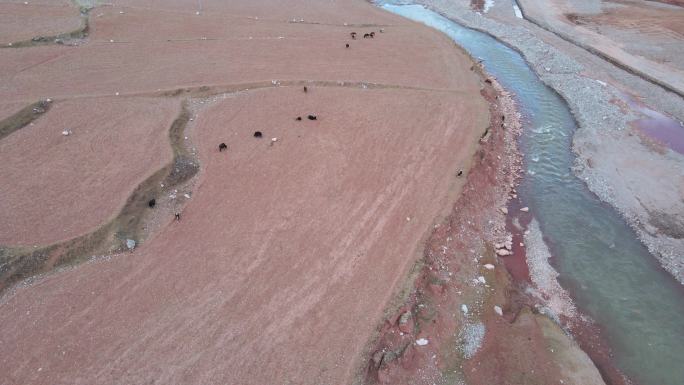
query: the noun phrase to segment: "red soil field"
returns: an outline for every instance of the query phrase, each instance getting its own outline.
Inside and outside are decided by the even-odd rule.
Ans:
[[[222,100],[198,116],[197,131],[203,170],[197,190],[182,217],[136,253],[51,276],[35,286],[19,290],[0,311],[1,371],[15,381],[37,383],[71,382],[78,383],[159,382],[264,384],[279,381],[298,383],[346,383],[388,299],[410,265],[423,235],[454,192],[454,176],[458,168],[468,164],[483,120],[467,121],[459,117],[485,107],[480,98],[465,102],[457,94],[416,91],[337,89],[315,88],[306,95],[298,89],[286,88],[275,90],[258,90]],[[317,113],[318,121],[294,121],[295,114]],[[228,142],[228,152],[217,152],[216,143]],[[252,138],[253,130],[263,130],[266,139]],[[269,137],[279,138],[271,147]]]
[[[363,365],[362,354],[388,303],[423,248],[421,242],[437,219],[452,206],[464,180],[456,172],[467,168],[490,118],[477,75],[469,69],[473,63],[444,36],[359,1],[319,2],[203,2],[201,16],[192,13],[195,2],[154,2],[134,8],[102,7],[90,11],[93,31],[87,44],[76,47],[48,46],[5,50],[0,58],[0,96],[10,101],[32,101],[49,96],[56,100],[51,110],[34,124],[4,138],[1,145],[35,134],[32,130],[55,130],[59,140],[78,139],[80,131],[93,133],[81,143],[70,178],[87,173],[92,164],[109,164],[93,173],[107,172],[99,183],[76,180],[70,187],[59,179],[43,187],[81,198],[98,191],[112,208],[124,201],[132,188],[113,181],[122,169],[146,160],[160,162],[169,155],[168,140],[160,140],[176,110],[180,96],[147,104],[148,98],[134,97],[190,85],[214,86],[278,80],[318,80],[330,82],[326,87],[311,86],[306,94],[298,87],[270,87],[225,95],[197,112],[191,131],[202,164],[196,187],[179,223],[171,221],[133,252],[51,274],[9,291],[0,301],[0,371],[10,383],[56,384],[174,383],[293,384],[349,383]],[[69,225],[69,202],[63,200],[53,208],[64,223],[47,224],[30,237],[46,237]],[[98,118],[132,134],[133,138],[103,139]],[[55,144],[36,155],[35,168],[64,158]],[[37,203],[21,215],[38,218],[49,196],[32,195]],[[377,82],[379,88],[334,85],[341,81]],[[349,39],[350,31],[377,33],[375,39]],[[61,137],[62,122],[78,125],[73,136]],[[310,19],[324,24],[289,24],[290,16]],[[344,23],[386,24],[382,34],[377,26],[345,27]],[[88,150],[91,143],[111,144],[106,152]],[[152,157],[149,141],[165,150]],[[83,210],[83,219],[95,218],[90,207]],[[317,121],[294,118],[316,113]],[[218,40],[200,40],[210,33],[215,31]],[[265,133],[261,140],[251,136],[256,129]],[[228,143],[228,151],[218,152],[220,142]],[[189,41],[165,41],[171,37],[194,39]],[[95,98],[119,92],[119,98]],[[245,15],[260,19],[243,22]],[[35,184],[36,174],[25,179]]]
[[[81,25],[80,11],[69,1],[60,1],[38,2],[32,1],[25,5],[22,1],[8,2],[2,1],[0,5],[0,45],[6,45],[10,43],[28,40],[38,36],[51,36],[79,29]]]
[[[167,137],[168,128],[179,111],[179,102],[170,99],[132,98],[113,98],[77,99],[56,103],[49,112],[29,125],[0,141],[0,180],[9,181],[0,190],[0,212],[4,213],[0,225],[0,244],[15,246],[45,245],[72,238],[93,230],[115,214],[133,189],[146,178],[171,160],[172,154]],[[72,134],[68,136],[61,135],[63,130],[71,130]]]

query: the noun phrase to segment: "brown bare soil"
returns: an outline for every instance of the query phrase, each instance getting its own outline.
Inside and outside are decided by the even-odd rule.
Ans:
[[[28,125],[0,141],[0,161],[4,166],[0,172],[0,180],[13,181],[2,189],[0,204],[3,219],[0,223],[0,244],[7,246],[42,246],[69,239],[94,230],[114,215],[123,205],[131,191],[145,179],[171,160],[167,133],[178,109],[178,102],[170,99],[118,98],[98,98],[53,102],[50,111],[32,125]],[[62,130],[71,130],[71,135],[63,136]]]
[[[28,45],[32,39],[42,37],[50,37],[52,41],[57,35],[68,34],[72,31],[81,30],[83,23],[79,9],[69,1],[60,0],[51,2],[38,2],[32,1],[27,4],[20,2],[0,2],[0,46],[8,46],[11,42],[14,47]]]
[[[86,258],[91,245],[114,231],[113,222],[138,219],[141,181],[160,180],[172,153],[165,135],[184,133],[196,145],[201,166],[195,189],[178,222],[167,216],[158,232],[138,249],[35,278],[8,290],[0,301],[0,371],[10,383],[248,383],[348,383],[355,377],[365,347],[389,298],[400,287],[428,229],[457,197],[464,179],[456,176],[460,169],[467,171],[489,117],[477,77],[468,69],[473,63],[445,37],[429,29],[385,13],[362,1],[323,3],[314,1],[205,3],[200,15],[194,15],[195,2],[149,2],[131,7],[99,7],[91,10],[92,36],[79,47],[48,46],[3,50],[0,60],[3,87],[0,92],[10,103],[49,97],[57,99],[49,114],[0,140],[7,161],[17,163],[2,180],[14,178],[29,184],[2,190],[12,198],[12,228],[1,231],[7,244],[21,244],[23,239],[61,240],[64,232],[86,235],[46,248],[49,267],[53,256],[80,251]],[[189,97],[194,107],[174,121],[180,101]],[[187,147],[171,141],[176,160],[190,154]],[[376,31],[375,39],[349,38],[352,29],[360,33]],[[19,190],[39,204],[23,204]],[[294,120],[315,113],[317,120]],[[218,152],[220,142],[228,144],[228,151]],[[66,127],[74,132],[67,137],[60,134]],[[124,210],[108,222],[120,206]]]

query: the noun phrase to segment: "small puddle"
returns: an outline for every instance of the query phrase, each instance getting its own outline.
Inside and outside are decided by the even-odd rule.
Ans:
[[[509,208],[520,223],[533,217],[538,221],[544,240],[552,255],[551,262],[559,274],[559,282],[570,294],[581,312],[590,316],[600,328],[600,333],[612,350],[612,363],[635,382],[643,385],[684,384],[684,320],[684,287],[663,269],[637,238],[634,232],[614,209],[600,201],[571,171],[574,159],[570,144],[577,125],[566,104],[558,94],[543,84],[529,67],[520,54],[486,34],[466,28],[418,5],[396,5],[383,3],[384,9],[427,25],[443,32],[476,58],[481,59],[487,71],[498,79],[505,88],[513,93],[522,114],[524,130],[519,143],[523,153],[525,174],[517,190],[519,202],[511,202]],[[655,123],[644,123],[645,131],[673,148],[680,148],[680,138],[671,123],[647,111],[645,115]],[[527,279],[527,274],[520,260],[504,260],[516,278]],[[521,236],[519,230],[514,232],[514,245],[519,247],[522,255]],[[529,213],[519,212],[519,206],[529,206]],[[601,359],[594,355],[597,366],[602,367]],[[509,218],[508,229],[517,227]]]
[[[656,142],[681,154],[684,154],[684,124],[666,115],[651,109],[636,98],[626,93],[621,92],[622,100],[632,109],[644,115],[645,117],[631,122],[632,125]]]

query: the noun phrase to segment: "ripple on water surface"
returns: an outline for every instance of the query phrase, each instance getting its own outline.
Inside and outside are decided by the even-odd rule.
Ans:
[[[615,210],[599,201],[570,171],[574,158],[570,148],[575,122],[563,100],[539,80],[518,53],[485,34],[465,28],[421,6],[383,4],[384,9],[431,26],[445,33],[475,57],[482,59],[487,71],[496,77],[503,86],[514,93],[524,118],[524,130],[520,143],[528,171],[518,189],[521,200],[534,214],[551,252],[561,285],[570,292],[579,309],[598,322],[614,353],[616,365],[631,378],[644,385],[684,384],[684,288],[662,269]]]

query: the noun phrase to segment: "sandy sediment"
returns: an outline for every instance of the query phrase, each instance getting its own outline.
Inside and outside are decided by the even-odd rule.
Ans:
[[[519,4],[526,18],[534,23],[587,50],[626,70],[634,73],[674,93],[684,97],[684,57],[681,53],[682,36],[684,19],[684,9],[676,6],[660,4],[653,2],[635,2],[613,3],[596,0],[569,1],[557,0],[546,2],[539,2],[535,0],[520,0]]]
[[[545,83],[557,91],[567,102],[579,126],[573,141],[573,150],[578,155],[574,171],[594,193],[617,209],[634,229],[641,240],[668,271],[680,281],[684,283],[684,255],[680,252],[684,248],[683,239],[680,235],[684,222],[680,215],[684,210],[682,169],[684,169],[684,155],[664,146],[649,138],[631,122],[644,117],[643,113],[626,105],[625,94],[638,95],[640,100],[654,110],[662,112],[680,121],[684,120],[684,100],[680,97],[618,68],[536,26],[515,17],[512,9],[500,9],[489,12],[486,17],[470,10],[467,2],[448,2],[433,0],[422,3],[465,25],[487,32],[520,51],[531,67]]]

